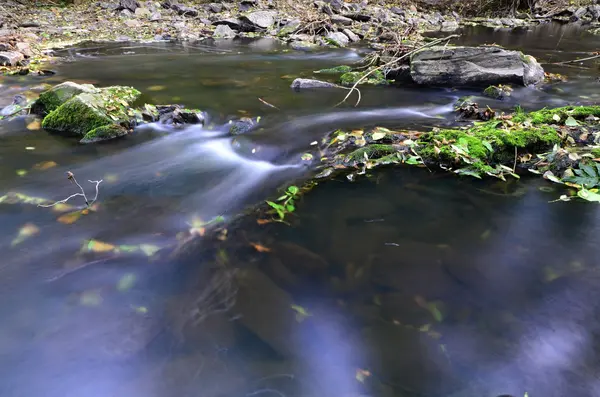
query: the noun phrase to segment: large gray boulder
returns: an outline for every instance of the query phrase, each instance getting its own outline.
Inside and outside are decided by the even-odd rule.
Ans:
[[[417,84],[432,85],[448,85],[453,86],[476,85],[491,85],[511,83],[528,86],[543,81],[544,75],[543,69],[533,57],[525,55],[519,51],[509,51],[496,46],[474,47],[463,47],[435,46],[420,51],[411,56],[411,77]]]

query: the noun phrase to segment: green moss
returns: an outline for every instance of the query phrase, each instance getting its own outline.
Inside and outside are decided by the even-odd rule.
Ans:
[[[436,130],[424,135],[417,141],[421,147],[419,154],[429,160],[437,159],[446,162],[453,162],[457,157],[457,150],[465,153],[464,157],[472,160],[474,167],[481,169],[496,163],[509,163],[514,160],[515,148],[531,150],[533,152],[542,152],[556,143],[560,143],[561,139],[557,132],[551,127],[545,125],[528,127],[516,126],[505,126],[499,121],[488,121],[490,122],[479,123],[465,130],[456,129]]]
[[[42,127],[48,130],[72,136],[82,136],[96,128],[106,125],[113,124],[113,120],[95,106],[89,103],[94,100],[91,94],[81,94],[60,106],[56,109],[48,114],[43,120]]]
[[[360,84],[367,85],[384,85],[390,83],[385,78],[384,73],[380,70],[378,70],[368,75],[368,77],[360,82]],[[347,72],[340,76],[340,84],[349,86],[357,83],[368,71],[364,72],[358,72]]]
[[[369,159],[376,159],[384,157],[393,154],[397,152],[396,148],[392,145],[380,144],[372,144],[360,148],[355,150],[347,155],[344,162],[351,163],[356,162],[360,162],[365,160],[365,153]]]
[[[83,143],[91,143],[99,141],[103,141],[123,136],[127,134],[127,129],[119,125],[114,124],[107,125],[101,126],[90,131],[86,134],[80,142]]]
[[[570,116],[576,119],[584,119],[589,116],[593,116],[600,117],[600,106],[567,106],[565,107],[550,109],[545,108],[535,112],[525,113],[519,110],[513,117],[513,121],[518,122],[524,122],[528,120],[533,124],[550,124],[563,123]],[[559,121],[557,121],[555,116],[560,117]]]
[[[591,154],[596,158],[600,158],[600,148],[596,148],[591,150]]]
[[[323,69],[314,72],[314,73],[323,74],[337,74],[350,72],[352,71],[352,67],[345,65],[341,65],[335,67]]]
[[[74,97],[82,93],[93,93],[98,91],[95,87],[89,84],[79,84],[71,82],[66,82],[55,86],[40,94],[39,98],[32,107],[32,111],[37,114],[46,114],[54,110]]]

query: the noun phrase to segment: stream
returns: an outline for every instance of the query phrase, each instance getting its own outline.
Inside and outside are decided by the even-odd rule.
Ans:
[[[202,221],[223,217],[226,224],[254,203],[277,196],[277,189],[312,174],[302,156],[330,130],[377,127],[422,129],[455,124],[453,106],[458,98],[474,94],[478,102],[506,112],[518,105],[528,110],[586,101],[600,102],[600,63],[556,65],[600,48],[600,36],[587,35],[579,26],[550,24],[514,31],[467,27],[457,42],[466,45],[497,44],[535,56],[547,71],[569,77],[540,90],[519,87],[504,102],[482,97],[479,90],[401,87],[365,87],[359,106],[336,106],[346,91],[292,91],[289,86],[295,77],[311,77],[314,70],[356,62],[366,49],[340,49],[307,53],[290,50],[273,39],[231,40],[202,43],[89,43],[57,52],[68,59],[52,77],[0,76],[0,108],[11,103],[13,96],[49,84],[71,81],[107,85],[130,85],[142,91],[147,103],[179,103],[208,112],[207,124],[175,130],[156,125],[141,126],[125,139],[88,146],[41,131],[31,115],[0,124],[0,378],[0,396],[21,397],[248,397],[387,396],[478,397],[600,396],[599,316],[595,306],[600,296],[600,210],[592,203],[551,203],[562,191],[538,177],[511,181],[475,180],[419,168],[380,169],[351,183],[343,177],[324,182],[298,202],[292,227],[279,223],[259,226],[255,220],[229,230],[218,245],[204,241],[192,253],[178,257],[152,254],[179,241],[181,232]],[[59,201],[79,191],[65,176],[70,170],[92,198],[98,180],[98,202],[88,213],[74,218],[59,207],[40,207],[13,194]],[[260,127],[238,137],[227,134],[227,122],[238,117],[261,117]],[[83,205],[80,196],[68,204]]]

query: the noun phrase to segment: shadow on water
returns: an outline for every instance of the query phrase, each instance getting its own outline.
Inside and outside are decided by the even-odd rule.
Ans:
[[[313,70],[357,60],[359,52],[344,50],[306,54],[289,51],[272,41],[229,41],[201,44],[91,44],[66,51],[75,61],[62,65],[53,79],[7,78],[0,83],[0,101],[10,103],[10,97],[43,82],[90,81],[101,85],[126,84],[140,88],[152,103],[179,103],[209,111],[208,126],[171,130],[156,125],[139,128],[124,140],[86,147],[26,126],[34,120],[28,117],[0,125],[0,196],[11,191],[56,201],[78,191],[64,176],[70,169],[92,197],[95,186],[86,180],[100,180],[98,207],[73,219],[69,211],[0,202],[0,318],[0,396],[217,396],[490,396],[503,394],[539,396],[594,396],[600,393],[596,347],[597,258],[598,210],[590,205],[547,203],[560,195],[541,181],[475,182],[418,169],[381,170],[352,184],[343,179],[328,182],[301,200],[293,228],[278,223],[259,226],[251,218],[221,234],[173,257],[156,251],[179,240],[181,231],[222,215],[229,220],[248,205],[272,196],[276,188],[312,171],[300,157],[330,130],[384,125],[393,128],[423,128],[454,123],[451,113],[455,99],[478,91],[392,87],[364,89],[360,107],[333,107],[346,93],[338,91],[294,92],[288,86],[296,76],[311,76]],[[544,26],[529,32],[465,31],[464,44],[494,41],[535,55],[542,62],[571,59],[599,44],[598,39],[563,28]],[[518,104],[532,108],[598,98],[590,83],[598,70],[555,66],[549,67],[571,79],[544,91],[521,88],[506,102],[487,100],[494,108],[508,109]],[[227,121],[238,116],[262,116],[258,127],[243,135],[229,136]],[[279,107],[278,111],[263,105],[259,97]],[[556,41],[541,43],[544,34]]]

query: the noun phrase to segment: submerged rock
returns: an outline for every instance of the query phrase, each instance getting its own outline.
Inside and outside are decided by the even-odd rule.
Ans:
[[[416,83],[426,85],[449,85],[453,86],[476,85],[489,85],[511,83],[525,85],[537,84],[544,80],[544,72],[542,68],[533,57],[525,55],[519,51],[511,51],[496,47],[458,47],[436,46],[416,52],[411,58],[411,76]]]
[[[320,88],[337,88],[337,85],[329,82],[322,81],[314,79],[307,79],[297,78],[292,82],[291,87],[295,90],[307,89]]]

